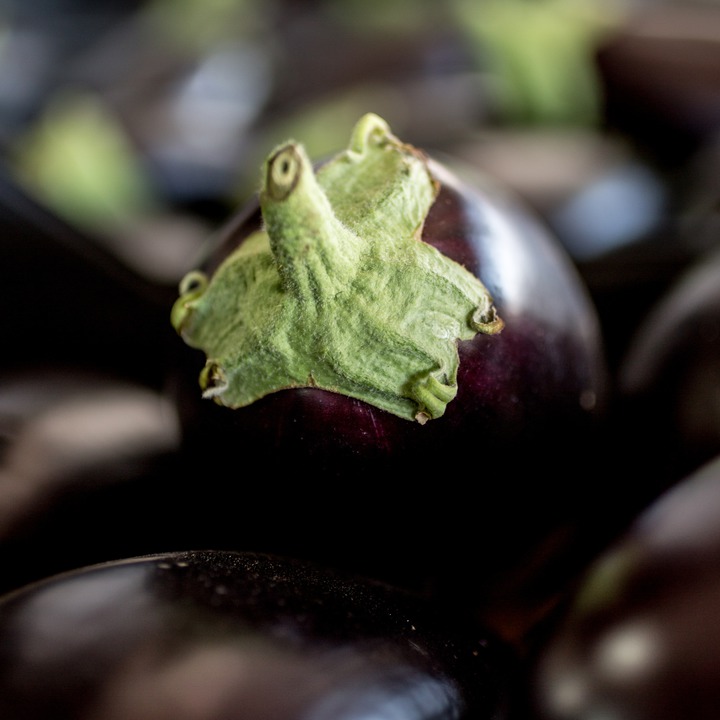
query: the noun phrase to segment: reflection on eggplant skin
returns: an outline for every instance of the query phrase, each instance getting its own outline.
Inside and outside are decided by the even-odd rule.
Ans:
[[[30,688],[41,676],[44,680],[39,695],[74,694],[106,677],[97,698],[81,716],[89,720],[205,720],[241,717],[268,720],[301,717],[311,720],[375,720],[399,718],[454,718],[461,703],[459,691],[451,681],[403,663],[391,649],[373,646],[366,653],[342,646],[323,647],[309,653],[263,636],[257,631],[176,633],[183,624],[183,610],[164,616],[162,603],[158,604],[146,590],[152,581],[148,565],[127,564],[106,572],[89,573],[68,583],[55,583],[31,597],[16,615],[15,646],[20,662],[13,678],[14,689]],[[63,667],[73,667],[73,678],[69,678]]]
[[[594,632],[585,626],[586,638],[562,636],[554,645],[542,664],[536,687],[541,697],[539,718],[543,720],[592,720],[605,717],[620,720],[659,720],[682,717],[684,709],[692,705],[694,711],[685,716],[702,720],[715,718],[720,696],[717,679],[716,650],[720,637],[713,625],[720,596],[720,583],[713,579],[705,587],[694,583],[685,590],[679,589],[672,601],[648,602],[632,610],[626,609],[614,623],[608,622]]]
[[[143,590],[147,580],[147,570],[139,566],[128,565],[111,573],[89,574],[70,583],[54,583],[42,592],[33,594],[14,616],[12,635],[14,651],[20,660],[18,667],[22,668],[28,679],[46,674],[49,679],[58,675],[63,665],[72,664],[82,665],[84,658],[93,657],[92,667],[88,666],[85,679],[91,674],[96,675],[117,661],[125,651],[157,628],[158,615],[151,599]],[[23,686],[22,672],[16,672],[14,677],[17,684]]]
[[[515,665],[492,637],[455,622],[417,596],[390,587],[277,556],[227,551],[196,551],[137,557],[103,563],[60,574],[0,596],[0,716],[5,720],[47,720],[52,717],[74,720],[456,720],[504,719],[509,668]]]
[[[377,662],[352,650],[328,649],[309,656],[283,650],[259,638],[245,638],[235,642],[219,639],[214,642],[200,642],[173,652],[170,658],[149,648],[139,653],[122,666],[83,718],[110,720],[220,720],[227,718],[278,720],[303,717],[307,720],[386,720],[430,717],[451,719],[457,717],[458,692],[449,681],[434,677],[411,667],[387,662]]]

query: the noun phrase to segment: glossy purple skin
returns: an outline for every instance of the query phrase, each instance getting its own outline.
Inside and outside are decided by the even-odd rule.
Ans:
[[[650,504],[611,547],[607,549],[587,571],[538,656],[530,678],[533,712],[523,715],[534,720],[593,720],[606,717],[615,720],[676,720],[680,718],[715,720],[720,706],[720,624],[717,617],[720,592],[720,459],[718,455]]]
[[[203,482],[198,515],[207,512],[224,519],[232,510],[217,509],[218,500],[234,486],[241,495],[234,539],[245,547],[318,557],[326,562],[465,601],[476,610],[479,606],[513,634],[521,634],[611,525],[607,515],[599,525],[597,503],[617,504],[617,496],[601,467],[608,448],[602,441],[607,385],[602,342],[594,307],[573,265],[544,227],[515,201],[489,182],[464,183],[434,163],[443,185],[427,219],[422,237],[477,274],[492,294],[506,328],[497,336],[480,336],[460,346],[459,392],[442,417],[420,426],[344,396],[312,389],[282,391],[236,411],[201,400],[196,378],[205,359],[201,353],[184,348],[187,364],[178,370],[175,387],[183,428],[186,463]],[[208,272],[260,222],[256,204],[232,220],[206,265]]]
[[[349,469],[345,459],[358,458],[365,462],[412,461],[415,454],[424,455],[431,447],[445,466],[456,467],[527,442],[535,444],[540,436],[555,436],[559,429],[584,433],[607,398],[602,341],[594,308],[579,275],[557,243],[533,217],[491,185],[466,185],[434,163],[443,188],[427,219],[422,238],[475,273],[488,288],[506,325],[500,336],[479,336],[460,345],[459,393],[442,418],[420,426],[350,398],[313,389],[283,391],[267,397],[244,409],[230,410],[200,401],[195,379],[183,400],[189,440],[196,433],[229,433],[255,453],[292,452],[294,464],[308,458],[315,469],[345,478]],[[210,272],[260,221],[257,213],[247,212],[247,222],[234,221],[228,228],[225,239],[205,265]],[[198,353],[194,357],[198,373],[204,359]]]
[[[138,557],[79,569],[47,579],[0,598],[0,715],[5,720],[86,720],[295,720],[301,717],[340,720],[364,716],[408,720],[502,719],[514,659],[497,639],[455,622],[423,599],[388,586],[281,557],[249,553],[202,551]]]

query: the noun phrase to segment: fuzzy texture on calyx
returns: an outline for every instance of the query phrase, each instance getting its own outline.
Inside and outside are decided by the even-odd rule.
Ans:
[[[199,379],[205,397],[232,408],[247,406],[267,394],[288,388],[315,387],[356,398],[407,419],[422,422],[441,416],[457,393],[458,341],[472,339],[478,332],[494,334],[504,327],[482,282],[469,271],[421,240],[422,226],[439,189],[423,153],[396,139],[383,119],[369,112],[355,125],[348,148],[315,172],[302,146],[292,140],[275,148],[263,165],[260,201],[264,225],[226,258],[210,279],[199,271],[190,272],[180,284],[180,296],[172,309],[172,323],[188,345],[204,350],[207,361]]]

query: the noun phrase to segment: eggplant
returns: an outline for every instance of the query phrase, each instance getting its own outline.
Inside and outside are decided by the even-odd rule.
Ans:
[[[700,720],[715,718],[720,704],[720,667],[717,660],[720,637],[717,612],[720,577],[717,560],[720,552],[720,456],[716,456],[683,479],[650,504],[588,569],[548,631],[545,645],[538,651],[528,684],[534,712],[523,716],[543,720],[586,720],[603,717],[619,720],[659,720],[691,717]]]
[[[5,349],[0,360],[0,372],[11,374],[28,372],[32,367],[40,370],[72,368],[82,372],[102,373],[157,389],[164,385],[167,365],[172,355],[172,331],[167,329],[167,307],[172,297],[173,288],[141,276],[108,249],[102,240],[64,220],[30,194],[8,172],[0,172],[0,298],[2,302]]]
[[[0,375],[0,562],[3,568],[0,594],[42,577],[83,565],[166,547],[169,523],[158,522],[163,502],[177,485],[179,433],[177,420],[166,397],[156,390],[97,372],[63,369],[40,371],[36,367],[18,375]],[[128,533],[128,521],[138,530]]]
[[[157,426],[162,438],[173,437],[172,443],[139,448],[129,464],[120,442],[91,467],[68,445],[70,472],[59,472],[22,523],[3,528],[0,553],[8,562],[3,589],[90,562],[197,547],[274,553],[312,560],[382,580],[458,605],[509,639],[522,643],[529,629],[548,611],[567,583],[611,533],[627,494],[604,469],[607,447],[604,405],[607,393],[602,340],[592,302],[570,260],[543,226],[490,180],[467,180],[417,149],[410,150],[422,172],[427,164],[436,193],[423,224],[421,240],[467,272],[454,271],[476,293],[475,276],[497,312],[499,330],[458,344],[457,394],[446,403],[443,414],[420,423],[353,397],[311,386],[276,391],[242,408],[232,409],[202,398],[198,380],[206,358],[174,332],[169,320],[179,315],[162,291],[149,302],[121,304],[114,309],[129,323],[110,332],[79,333],[77,353],[89,339],[98,343],[95,370],[109,370],[166,396],[173,409]],[[256,196],[209,243],[203,270],[209,276],[263,224]],[[86,266],[78,290],[100,284],[98,299],[125,286]],[[71,341],[79,327],[61,319],[53,322],[54,332],[69,331]],[[116,355],[100,351],[106,339],[124,348]],[[6,464],[11,487],[24,479]],[[131,372],[137,365],[160,382]],[[156,332],[159,306],[166,332]],[[6,456],[12,458],[17,438],[11,438]],[[180,425],[180,441],[174,442],[175,421]],[[53,463],[41,447],[37,458]],[[32,558],[20,568],[13,559]]]
[[[624,411],[623,424],[631,441],[640,449],[637,458],[649,472],[645,476],[669,486],[710,460],[720,452],[720,409],[717,398],[720,362],[720,252],[714,247],[701,253],[685,267],[649,309],[627,348],[618,372],[618,391]]]
[[[96,720],[206,720],[240,718],[354,718],[360,715],[417,720],[425,718],[474,719],[506,717],[516,659],[492,634],[456,622],[426,600],[393,587],[288,558],[245,552],[192,551],[131,558],[80,568],[33,583],[0,598],[0,715],[7,720],[79,720],[90,717]]]
[[[140,276],[97,238],[73,226],[31,196],[6,173],[0,173],[0,296],[3,305],[4,351],[0,360],[0,560],[3,566],[0,593],[48,574],[86,563],[167,548],[156,510],[177,484],[170,481],[177,475],[178,428],[173,409],[162,394],[175,332],[168,328],[167,315],[174,289]],[[135,535],[127,533],[127,517],[134,517],[144,530]]]
[[[350,380],[354,396],[320,386],[320,366],[305,387],[299,381],[306,365],[283,385],[238,408],[223,405],[222,394],[234,367],[224,368],[204,351],[256,311],[242,299],[250,272],[234,262],[258,249],[258,262],[269,263],[270,253],[262,232],[272,221],[261,193],[248,200],[209,243],[203,262],[183,280],[172,315],[179,334],[176,369],[169,384],[178,406],[186,471],[202,479],[203,492],[193,493],[192,523],[211,517],[216,544],[309,556],[329,564],[466,601],[490,614],[509,633],[520,633],[584,558],[588,547],[603,543],[623,493],[602,469],[607,453],[605,415],[608,388],[602,338],[592,300],[570,259],[541,222],[493,180],[457,169],[397,140],[382,119],[369,113],[357,123],[349,151],[338,156],[374,157],[368,146],[397,150],[419,176],[426,172],[436,190],[425,216],[418,218],[413,240],[433,247],[481,282],[487,320],[494,328],[457,341],[458,373],[439,414],[409,409],[407,417],[367,401]],[[330,202],[345,203],[346,222],[372,223],[373,209],[357,210],[381,194],[382,179],[364,175],[334,184],[330,174],[346,172],[331,160],[311,165],[298,143],[287,143],[273,152],[265,173],[301,173],[286,182],[287,196],[314,178],[329,185]],[[278,379],[277,366],[254,364],[245,375]],[[242,522],[233,524],[234,507],[226,501],[235,487],[242,496]],[[215,281],[237,271],[245,279],[217,294]],[[369,334],[351,351],[364,356],[374,340]],[[226,321],[217,307],[226,303],[241,309]],[[383,216],[389,223],[406,210],[400,205]],[[431,280],[412,283],[410,290],[421,294]],[[598,503],[608,509],[602,525],[596,520]],[[407,396],[397,402],[407,410]]]

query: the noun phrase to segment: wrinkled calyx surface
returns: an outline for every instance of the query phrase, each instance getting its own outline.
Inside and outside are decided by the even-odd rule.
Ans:
[[[203,350],[208,358],[199,380],[204,396],[230,408],[244,407],[268,394],[287,388],[314,387],[354,397],[407,419],[421,422],[441,416],[457,392],[458,341],[471,339],[478,333],[495,334],[504,326],[484,285],[471,273],[421,239],[423,224],[439,188],[421,151],[396,139],[383,119],[371,113],[362,117],[354,128],[348,148],[315,172],[303,147],[292,140],[274,149],[264,164],[259,196],[264,225],[229,255],[210,278],[198,270],[190,273],[180,283],[180,295],[172,309],[172,323],[188,345]]]

